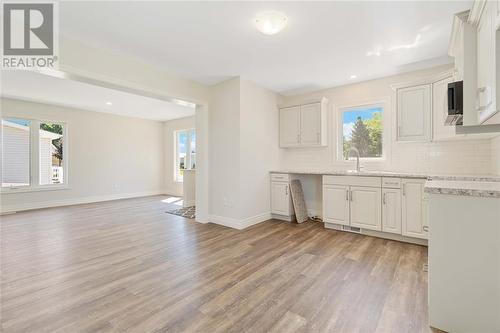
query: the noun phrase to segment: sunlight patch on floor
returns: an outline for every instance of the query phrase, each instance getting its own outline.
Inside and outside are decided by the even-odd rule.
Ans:
[[[167,203],[175,203],[180,201],[182,205],[182,198],[176,197],[170,197],[162,200],[161,200],[162,202]]]

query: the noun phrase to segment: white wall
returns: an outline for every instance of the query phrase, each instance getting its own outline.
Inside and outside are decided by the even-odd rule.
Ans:
[[[270,200],[269,171],[278,167],[279,163],[278,132],[278,121],[277,98],[276,94],[249,81],[239,78],[234,78],[213,86],[210,108],[210,204],[211,221],[239,228],[270,218]]]
[[[164,176],[165,180],[164,185],[164,193],[175,196],[183,196],[183,183],[175,181],[175,131],[195,128],[195,117],[188,117],[163,122],[164,148],[165,146],[164,155]]]
[[[164,181],[163,167],[164,163],[163,124],[159,122],[54,106],[8,99],[1,99],[2,117],[15,117],[67,122],[68,130],[68,150],[69,172],[64,173],[69,176],[69,189],[0,195],[2,211],[20,208],[32,208],[102,200],[126,197],[156,194],[163,193],[162,185]]]
[[[491,144],[491,149],[492,169],[492,173],[493,173],[500,176],[500,136],[496,136],[498,137],[492,139]]]
[[[213,86],[210,105],[209,118],[209,182],[210,196],[209,194],[210,215],[236,219],[240,217],[239,205],[240,181],[240,78],[234,78],[225,81]]]
[[[431,174],[492,174],[490,139],[461,141],[422,143],[400,143],[395,141],[395,116],[396,112],[394,92],[389,85],[404,82],[410,82],[423,77],[440,73],[447,70],[450,66],[440,66],[435,68],[337,87],[306,94],[286,97],[283,103],[292,103],[324,97],[329,98],[330,106],[328,113],[328,147],[303,149],[289,149],[283,150],[280,166],[285,169],[304,168],[331,169],[343,169],[352,167],[354,162],[337,161],[336,153],[337,141],[337,107],[357,105],[385,100],[389,105],[385,111],[389,113],[390,129],[389,159],[385,162],[376,164],[364,163],[367,168],[397,171],[426,173]]]
[[[241,217],[246,218],[268,213],[270,209],[270,196],[269,171],[275,169],[279,166],[280,151],[279,146],[279,119],[277,95],[270,91],[250,81],[241,79],[240,139],[240,152],[241,206]]]

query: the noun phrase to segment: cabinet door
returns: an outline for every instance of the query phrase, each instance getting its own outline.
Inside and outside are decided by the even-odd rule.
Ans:
[[[455,135],[455,126],[445,126],[445,122],[448,112],[448,99],[447,97],[448,83],[452,83],[454,78],[450,77],[433,83],[432,88],[432,101],[433,99],[432,107],[432,111],[433,119],[432,123],[433,127],[433,140],[439,141],[440,140],[447,140],[459,138],[463,138],[463,135]]]
[[[350,208],[351,226],[367,229],[376,230],[382,230],[381,219],[381,188],[362,187],[352,186],[350,188]]]
[[[323,185],[323,221],[326,222],[339,224],[344,225],[349,225],[349,187],[340,185]]]
[[[280,109],[280,147],[292,147],[300,145],[300,106],[296,106],[292,107]]]
[[[495,3],[489,0],[485,5],[477,30],[477,82],[478,94],[477,98],[479,115],[479,122],[482,123],[497,112],[495,101],[496,95],[495,81],[496,77],[495,61],[496,53],[495,39],[496,35],[496,8],[494,8]]]
[[[401,223],[402,212],[401,203],[401,189],[393,189],[383,188],[382,191],[382,231],[387,232],[398,234],[401,234],[402,230]]]
[[[399,89],[397,93],[398,105],[398,141],[430,141],[430,136],[431,94],[430,85],[422,85],[418,86]]]
[[[301,118],[301,145],[313,146],[316,145],[321,145],[321,104],[319,103],[312,104],[302,105],[300,114]]]
[[[271,213],[275,214],[280,215],[290,216],[290,199],[289,184],[286,182],[271,182]]]
[[[402,211],[402,234],[406,236],[427,239],[427,232],[423,229],[426,219],[424,205],[423,201],[424,197],[424,181],[420,180],[403,179]]]

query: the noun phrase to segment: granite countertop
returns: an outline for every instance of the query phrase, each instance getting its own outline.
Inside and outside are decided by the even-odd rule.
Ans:
[[[483,197],[492,198],[500,198],[500,181],[466,180],[439,180],[431,179],[426,182],[425,187],[425,193],[465,196]]]
[[[408,178],[427,179],[425,186],[425,193],[467,196],[496,198],[500,198],[500,176],[490,175],[438,175],[411,173],[380,171],[364,171],[358,172],[338,170],[329,170],[304,169],[300,170],[279,170],[269,172],[271,173],[300,174],[325,175],[352,176],[387,177]]]
[[[379,177],[387,177],[410,178],[415,178],[426,179],[430,177],[427,175],[415,173],[390,172],[388,171],[365,171],[355,172],[347,170],[312,170],[304,169],[302,170],[280,170],[270,171],[270,173],[298,174],[328,175],[349,176],[356,176]]]

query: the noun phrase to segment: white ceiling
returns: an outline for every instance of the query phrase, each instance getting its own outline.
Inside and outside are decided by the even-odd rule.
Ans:
[[[138,95],[76,81],[58,78],[30,71],[2,71],[0,92],[2,96],[13,98],[81,109],[146,119],[163,121],[190,116],[195,114],[194,108],[182,106],[162,100]],[[109,101],[113,105],[106,105]]]
[[[190,78],[205,84],[213,84],[227,78],[240,75],[278,92],[286,94],[302,92],[385,76],[449,62],[447,50],[453,14],[470,8],[472,1],[404,1],[274,2],[202,2],[108,1],[102,2],[66,1],[60,3],[60,33],[88,44],[120,52],[158,66],[184,77]],[[280,33],[273,36],[263,35],[255,29],[253,20],[257,13],[264,10],[276,10],[284,12],[288,17],[288,26]],[[355,80],[350,79],[350,75],[358,75]]]

